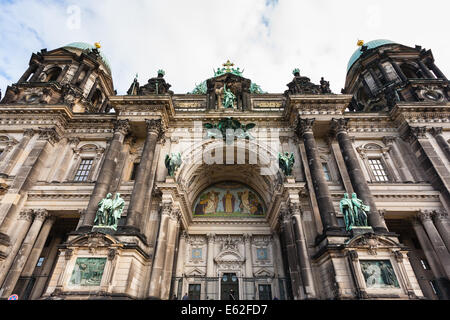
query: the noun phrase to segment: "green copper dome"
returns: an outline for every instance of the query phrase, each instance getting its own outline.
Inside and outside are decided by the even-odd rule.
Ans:
[[[63,48],[74,48],[79,49],[85,51],[89,50],[96,49],[95,45],[87,43],[81,42],[74,42],[64,46]],[[111,70],[109,62],[105,55],[104,55],[102,51],[99,50],[100,55],[103,61],[109,72],[110,74],[111,72]]]
[[[393,41],[384,39],[378,39],[366,43],[363,45],[367,46],[367,49],[372,49],[388,44],[396,44]],[[353,54],[350,59],[348,63],[347,72],[348,72],[354,63],[359,59],[362,54],[361,48],[358,48]]]

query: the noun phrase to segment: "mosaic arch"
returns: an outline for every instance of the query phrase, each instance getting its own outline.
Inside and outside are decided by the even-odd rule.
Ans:
[[[202,192],[195,202],[193,211],[194,217],[265,217],[265,209],[264,204],[259,195],[251,188],[243,184],[235,182],[220,182],[209,187]]]

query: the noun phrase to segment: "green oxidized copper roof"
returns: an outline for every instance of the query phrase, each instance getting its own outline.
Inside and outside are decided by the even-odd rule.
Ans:
[[[394,44],[395,42],[385,39],[378,39],[365,43],[364,46],[367,46],[367,49],[372,49],[388,44]],[[348,63],[347,72],[348,72],[354,63],[359,59],[362,54],[361,48],[358,48],[353,54],[350,59]]]
[[[84,50],[89,50],[96,49],[95,45],[87,43],[81,42],[74,42],[64,46],[63,48],[74,48]],[[111,73],[111,68],[108,60],[101,50],[99,50],[100,55],[102,59],[102,60],[110,73]]]

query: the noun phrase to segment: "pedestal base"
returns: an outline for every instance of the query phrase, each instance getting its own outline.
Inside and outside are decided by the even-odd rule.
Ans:
[[[105,234],[109,234],[111,235],[115,233],[116,231],[116,229],[114,227],[110,226],[94,226],[93,225],[92,232],[100,232]]]
[[[353,238],[354,237],[367,233],[372,233],[374,232],[372,227],[368,226],[355,226],[357,227],[352,227],[350,231]]]

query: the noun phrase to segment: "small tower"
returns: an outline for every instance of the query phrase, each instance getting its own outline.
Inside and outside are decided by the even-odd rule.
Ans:
[[[109,64],[106,58],[99,49],[100,44],[91,45],[86,43],[76,42],[51,51],[44,49],[37,53],[32,55],[28,68],[18,82],[8,87],[1,103],[8,104],[67,104],[74,113],[86,112],[109,112],[109,96],[115,95]]]
[[[350,106],[351,111],[387,111],[393,108],[398,101],[415,102],[447,103],[449,96],[449,83],[446,77],[435,64],[431,50],[427,50],[417,46],[413,48],[402,45],[389,40],[379,39],[364,44],[359,42],[360,48],[355,51],[348,62],[346,82],[342,93],[353,94],[354,98]]]

